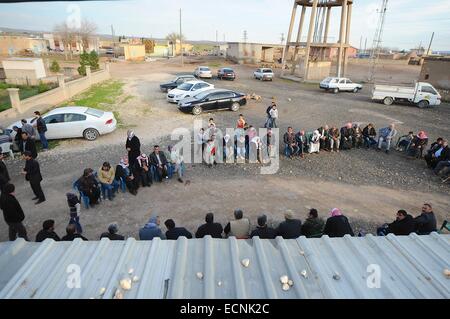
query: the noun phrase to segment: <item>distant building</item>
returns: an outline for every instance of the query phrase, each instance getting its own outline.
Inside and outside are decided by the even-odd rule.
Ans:
[[[275,52],[275,49],[281,48],[282,50],[283,46],[281,45],[276,45],[256,43],[228,42],[228,47],[226,53],[227,59],[240,64],[257,64],[262,62],[271,63],[275,62],[274,56]]]
[[[0,55],[11,55],[29,53],[37,54],[37,55],[48,52],[49,43],[47,39],[41,38],[37,38],[25,36],[3,35],[0,38]]]
[[[145,45],[143,44],[123,44],[124,54],[125,60],[130,61],[144,61],[146,56],[145,49]]]
[[[6,78],[7,83],[23,85],[36,85],[42,79],[46,77],[46,73],[43,61],[41,58],[20,58],[17,57],[13,58],[9,58],[2,61],[2,64]]]
[[[228,47],[228,43],[221,43],[223,44],[218,44],[214,45],[213,52],[214,55],[219,56],[226,57],[226,55]]]
[[[421,72],[419,77],[419,81],[427,82],[431,84],[438,89],[446,90],[450,90],[450,57],[424,57]]]

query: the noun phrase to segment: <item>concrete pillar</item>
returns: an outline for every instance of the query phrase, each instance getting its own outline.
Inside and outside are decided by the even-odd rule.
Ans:
[[[86,76],[89,82],[89,86],[90,85],[92,84],[91,77],[91,70],[90,66],[86,66],[85,69],[86,67]]]
[[[308,80],[309,68],[309,58],[311,47],[311,43],[314,32],[314,26],[316,15],[317,10],[318,0],[313,0],[313,3],[309,26],[307,44],[305,52],[305,56],[304,67],[305,68],[304,73],[304,80]]]
[[[65,78],[64,74],[57,74],[57,78],[59,87],[64,88],[65,88],[65,82],[64,78]]]
[[[294,3],[292,11],[290,23],[287,37],[286,41],[286,45],[283,53],[282,62],[282,66],[281,75],[284,75],[284,71],[286,62],[287,55],[289,50],[289,43],[291,40],[292,32],[295,20],[296,12],[297,8],[297,4],[295,0],[294,1]]]
[[[299,49],[299,44],[301,41],[301,36],[303,29],[304,20],[306,11],[306,6],[302,6],[302,10],[300,19],[299,24],[297,36],[296,41],[297,44],[295,48],[294,54],[292,58],[292,63],[291,74],[294,74],[297,64],[296,62]]]
[[[344,48],[345,36],[346,18],[347,14],[348,0],[343,0],[342,2],[341,17],[340,29],[339,38],[339,43],[340,45],[338,49],[337,62],[337,76],[340,77],[342,72],[342,61]]]
[[[325,28],[323,42],[326,43],[327,43],[328,39],[329,29],[330,20],[331,12],[331,7],[327,7],[326,18]]]
[[[23,113],[22,111],[20,98],[19,95],[19,89],[17,88],[7,88],[11,104],[11,107],[17,111],[19,113]]]
[[[350,4],[348,5],[346,30],[345,43],[347,46],[344,50],[344,59],[342,75],[343,76],[345,77],[347,72],[348,56],[349,45],[350,35],[351,20],[352,12],[352,4]]]
[[[110,70],[110,62],[105,62],[105,69],[109,74]]]

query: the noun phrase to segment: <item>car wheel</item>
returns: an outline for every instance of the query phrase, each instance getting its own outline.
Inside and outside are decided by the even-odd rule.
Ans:
[[[202,108],[199,106],[195,106],[192,110],[193,115],[200,115],[202,112]]]
[[[353,90],[353,93],[358,93],[358,89],[359,90],[356,86]]]
[[[383,101],[384,104],[387,105],[392,105],[394,101],[392,97],[385,97]]]
[[[429,102],[427,100],[423,100],[421,101],[417,104],[419,108],[425,108],[429,106]]]
[[[334,88],[333,91],[334,95],[335,94],[339,93],[339,89],[338,88]]]
[[[240,107],[239,103],[235,102],[231,105],[230,110],[234,112],[238,111]]]
[[[96,129],[92,128],[87,128],[83,133],[83,137],[87,140],[92,141],[96,140],[99,135],[99,133]]]

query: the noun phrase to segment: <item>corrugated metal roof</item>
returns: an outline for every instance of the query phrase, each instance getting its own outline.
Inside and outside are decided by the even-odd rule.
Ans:
[[[444,270],[450,268],[450,235],[439,235],[435,233],[428,236],[395,236],[377,237],[370,235],[363,237],[328,238],[308,239],[303,237],[293,240],[284,240],[279,237],[274,240],[262,240],[256,237],[252,240],[220,239],[191,239],[140,241],[129,239],[125,241],[110,241],[106,240],[87,242],[78,239],[72,242],[55,242],[49,239],[42,243],[28,243],[21,239],[0,244],[0,298],[112,298],[119,286],[119,280],[128,277],[129,268],[134,268],[133,276],[139,276],[138,281],[132,283],[131,289],[123,292],[123,298],[362,298],[450,298],[449,278],[444,275]],[[71,264],[79,265],[81,272],[81,288],[69,288],[66,283],[71,274],[66,271]],[[380,288],[369,288],[367,281],[373,278],[372,270],[368,265],[378,265],[381,274]],[[286,275],[294,282],[288,291],[284,291],[280,282],[281,275]],[[250,261],[249,267],[244,267],[241,261],[247,257]],[[203,274],[202,280],[197,277],[198,271]],[[106,288],[105,294],[100,295],[101,288]]]

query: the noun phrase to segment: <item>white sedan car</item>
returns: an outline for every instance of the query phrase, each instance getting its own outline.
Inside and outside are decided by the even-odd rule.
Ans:
[[[180,85],[176,88],[169,91],[167,95],[167,101],[173,103],[177,103],[181,100],[187,97],[191,97],[195,95],[200,92],[207,90],[214,89],[214,85],[203,81],[197,80],[192,81],[188,81]]]
[[[117,121],[112,112],[107,112],[92,108],[77,106],[72,106],[68,107],[62,107],[54,109],[42,116],[47,126],[46,139],[52,139],[75,138],[82,137],[91,141],[95,140],[99,135],[103,135],[112,132],[116,129]],[[13,126],[21,127],[22,125],[20,121],[10,125],[7,129],[12,129]],[[31,118],[26,121],[35,127],[35,118]],[[39,134],[35,136],[39,139]]]
[[[332,91],[333,93],[337,93],[341,91],[348,91],[356,93],[360,90],[362,89],[362,85],[357,83],[353,83],[350,79],[346,78],[332,77],[327,77],[321,82],[320,83],[320,88],[325,90],[328,91]]]
[[[255,79],[258,79],[262,81],[269,80],[269,81],[273,81],[274,75],[273,70],[269,68],[258,68],[254,73],[253,75]]]
[[[198,78],[212,78],[212,72],[210,68],[206,66],[200,66],[196,68],[194,72],[194,76],[195,76]]]

